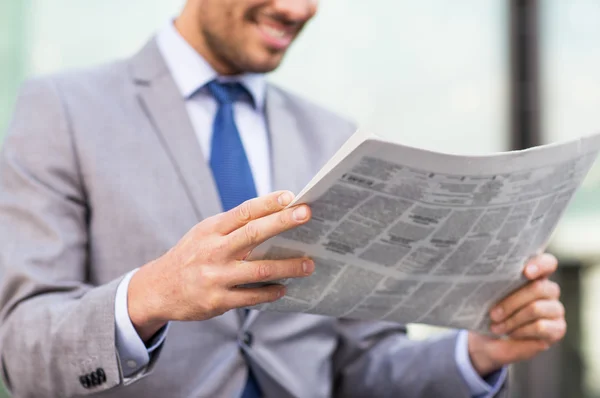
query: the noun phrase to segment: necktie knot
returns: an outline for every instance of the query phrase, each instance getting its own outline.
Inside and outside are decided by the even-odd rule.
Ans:
[[[220,105],[231,104],[238,100],[243,96],[248,94],[247,90],[246,90],[242,84],[234,82],[221,83],[217,81],[212,81],[207,84],[207,86],[210,92]]]

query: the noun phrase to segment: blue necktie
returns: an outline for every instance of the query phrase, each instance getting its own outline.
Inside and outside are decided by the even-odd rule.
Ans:
[[[213,125],[213,129],[210,164],[219,193],[224,211],[228,211],[244,202],[257,196],[255,185],[250,166],[234,119],[233,104],[247,92],[240,83],[220,83],[213,81],[208,84],[208,88],[219,104]]]
[[[220,83],[213,81],[207,84],[209,90],[218,103],[218,109],[213,124],[210,164],[218,191],[221,199],[223,210],[227,211],[250,199],[255,198],[257,194],[250,166],[234,119],[233,106],[235,101],[248,94],[244,87],[238,83]],[[261,398],[261,391],[255,378],[249,368],[248,378],[244,389],[241,398]]]

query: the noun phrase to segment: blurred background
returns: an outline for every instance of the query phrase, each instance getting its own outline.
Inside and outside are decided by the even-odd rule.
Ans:
[[[271,80],[359,122],[363,127],[413,146],[458,153],[490,153],[574,138],[600,130],[600,0],[462,0],[454,3],[446,0],[379,0],[375,2],[360,0],[321,0],[318,17],[309,25]],[[1,0],[0,5],[0,144],[21,82],[28,77],[92,65],[132,55],[154,32],[177,14],[183,0],[105,0],[97,3],[72,0]],[[516,381],[513,396],[526,398],[600,398],[600,209],[600,163],[595,166],[555,234],[549,250],[558,256],[562,265],[557,277],[562,286],[569,326],[566,340],[532,362],[520,364],[512,370]],[[437,331],[415,325],[410,332],[417,339]]]

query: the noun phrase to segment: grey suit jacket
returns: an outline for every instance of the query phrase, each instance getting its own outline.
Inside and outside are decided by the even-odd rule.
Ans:
[[[468,397],[467,388],[454,361],[455,333],[427,342],[410,342],[405,336],[405,328],[398,324],[341,320],[321,316],[259,313],[244,323],[236,310],[205,322],[173,323],[164,344],[146,369],[131,379],[123,380],[115,344],[114,300],[118,283],[126,272],[164,254],[197,222],[221,211],[212,175],[205,162],[182,100],[153,40],[131,59],[90,70],[32,80],[24,85],[0,156],[0,263],[2,270],[0,301],[2,377],[16,397],[66,397],[93,394],[115,397],[238,397],[247,376],[246,356],[267,397]],[[294,95],[272,86],[268,88],[266,107],[273,162],[274,188],[299,191],[355,129],[352,124]],[[99,386],[85,389],[79,379],[99,369],[103,370]],[[250,346],[241,337],[248,331],[254,337]]]

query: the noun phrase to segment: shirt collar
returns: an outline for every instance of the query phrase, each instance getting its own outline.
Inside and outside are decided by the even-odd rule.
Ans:
[[[157,37],[157,43],[160,51],[164,58],[166,63],[181,94],[186,100],[190,98],[212,80],[216,79],[220,81],[235,81],[240,83],[249,91],[257,110],[262,110],[264,106],[266,87],[264,74],[254,74],[248,73],[235,76],[219,76],[206,60],[191,47],[175,28],[171,21],[159,31]]]

